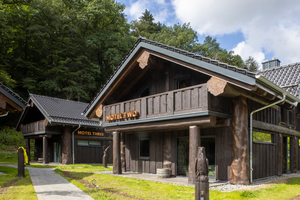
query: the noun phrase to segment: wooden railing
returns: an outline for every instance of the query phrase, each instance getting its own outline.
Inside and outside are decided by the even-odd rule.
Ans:
[[[22,126],[22,134],[31,133],[41,132],[45,131],[45,120],[40,120],[42,121],[39,121],[23,125]]]
[[[103,122],[106,123],[117,120],[122,116],[122,121],[150,118],[179,114],[187,113],[204,111],[208,110],[209,100],[210,96],[208,93],[206,84],[198,85],[186,88],[153,95],[145,97],[109,105],[103,107]],[[131,111],[138,111],[138,117],[133,119],[134,118],[125,118],[121,113],[129,112]],[[114,114],[121,114],[114,117],[118,119],[108,121],[107,117],[112,119]]]

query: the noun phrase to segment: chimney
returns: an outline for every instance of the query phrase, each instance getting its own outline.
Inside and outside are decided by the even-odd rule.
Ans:
[[[267,60],[264,62],[262,62],[263,70],[268,69],[275,67],[280,66],[280,60],[276,59],[277,58],[272,58],[272,60]]]

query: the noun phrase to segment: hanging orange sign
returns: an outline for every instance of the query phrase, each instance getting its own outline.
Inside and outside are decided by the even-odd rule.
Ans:
[[[106,116],[106,121],[119,120],[119,119],[134,118],[138,116],[139,114],[137,110],[133,110],[135,111],[131,111],[120,113],[109,115]]]

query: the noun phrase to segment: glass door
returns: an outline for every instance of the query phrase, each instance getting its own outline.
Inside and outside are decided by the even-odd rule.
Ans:
[[[61,143],[59,142],[54,142],[54,162],[57,162],[61,163]]]

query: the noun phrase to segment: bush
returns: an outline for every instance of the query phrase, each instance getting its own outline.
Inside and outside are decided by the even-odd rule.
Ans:
[[[6,145],[17,146],[24,146],[25,144],[25,140],[22,135],[21,132],[19,132],[12,128],[5,126],[0,128],[0,146]]]

